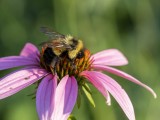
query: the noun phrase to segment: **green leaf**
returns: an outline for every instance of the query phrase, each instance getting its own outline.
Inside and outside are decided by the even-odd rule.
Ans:
[[[84,86],[84,89],[86,89],[88,93],[89,92],[91,94],[92,94],[91,90],[87,83],[84,83],[82,86],[82,90]]]
[[[70,115],[67,120],[76,120],[76,118],[72,115]]]
[[[93,107],[95,107],[95,103],[92,97],[91,91],[89,86],[85,83],[82,87],[83,90],[87,98]]]
[[[81,99],[82,89],[80,88],[79,87],[78,92],[77,102],[78,110],[80,107],[81,103]]]

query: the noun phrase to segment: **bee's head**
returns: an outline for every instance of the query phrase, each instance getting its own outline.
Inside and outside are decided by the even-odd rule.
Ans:
[[[75,38],[69,35],[67,35],[65,39],[66,44],[70,46],[70,49],[68,50],[72,50],[76,49],[76,48],[79,43],[79,41]]]
[[[83,51],[83,42],[81,40],[77,40],[74,38],[73,37],[70,41],[70,44],[71,48],[68,52],[68,56],[70,59],[81,58],[84,56]]]

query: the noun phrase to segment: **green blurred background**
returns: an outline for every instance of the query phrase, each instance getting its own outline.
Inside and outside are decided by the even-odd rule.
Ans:
[[[12,55],[18,55],[26,42],[31,42],[37,45],[48,38],[38,30],[42,26],[48,26],[61,33],[66,34],[70,34],[79,38],[83,39],[86,46],[89,49],[94,53],[105,49],[116,48],[122,51],[129,60],[129,65],[118,68],[134,76],[154,89],[158,96],[155,100],[150,93],[144,89],[126,80],[119,77],[113,76],[122,86],[126,91],[130,97],[134,107],[137,120],[160,120],[160,100],[159,95],[160,89],[160,67],[159,63],[160,59],[160,1],[158,0],[67,0],[41,0],[37,1],[29,0],[0,0],[0,57]],[[31,86],[12,96],[0,101],[0,120],[38,120],[36,111],[35,100],[33,100],[29,97],[27,95],[33,92],[35,86]],[[125,115],[115,100],[112,98],[112,106],[107,106],[103,97],[97,90],[93,88],[94,97],[96,104],[96,108],[93,108],[83,95],[82,104],[80,109],[75,108],[73,112],[77,119],[78,120],[127,120]],[[1,77],[15,69],[2,71],[0,73],[0,77]]]

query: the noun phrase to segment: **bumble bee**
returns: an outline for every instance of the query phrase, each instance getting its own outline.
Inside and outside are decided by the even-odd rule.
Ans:
[[[42,27],[41,30],[41,32],[45,33],[48,36],[50,40],[41,44],[42,46],[42,57],[45,64],[53,68],[54,68],[57,63],[59,60],[64,58],[65,57],[73,64],[74,64],[74,60],[77,59],[83,58],[84,54],[84,46],[82,41],[73,37],[69,35],[66,36],[56,32],[51,31],[50,29],[46,27]]]

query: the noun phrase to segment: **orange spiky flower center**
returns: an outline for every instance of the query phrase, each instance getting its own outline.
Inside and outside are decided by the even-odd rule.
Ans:
[[[76,78],[78,78],[79,74],[83,71],[92,69],[91,68],[92,60],[91,62],[90,57],[91,55],[89,50],[85,49],[84,51],[84,55],[83,57],[79,59],[77,58],[73,60],[69,60],[67,57],[67,55],[62,58],[62,57],[57,61],[54,67],[54,69],[51,65],[47,65],[44,61],[43,56],[43,51],[41,52],[40,61],[42,67],[45,68],[45,69],[53,74],[57,73],[56,74],[58,75],[59,79],[63,78],[65,75],[74,76]]]

